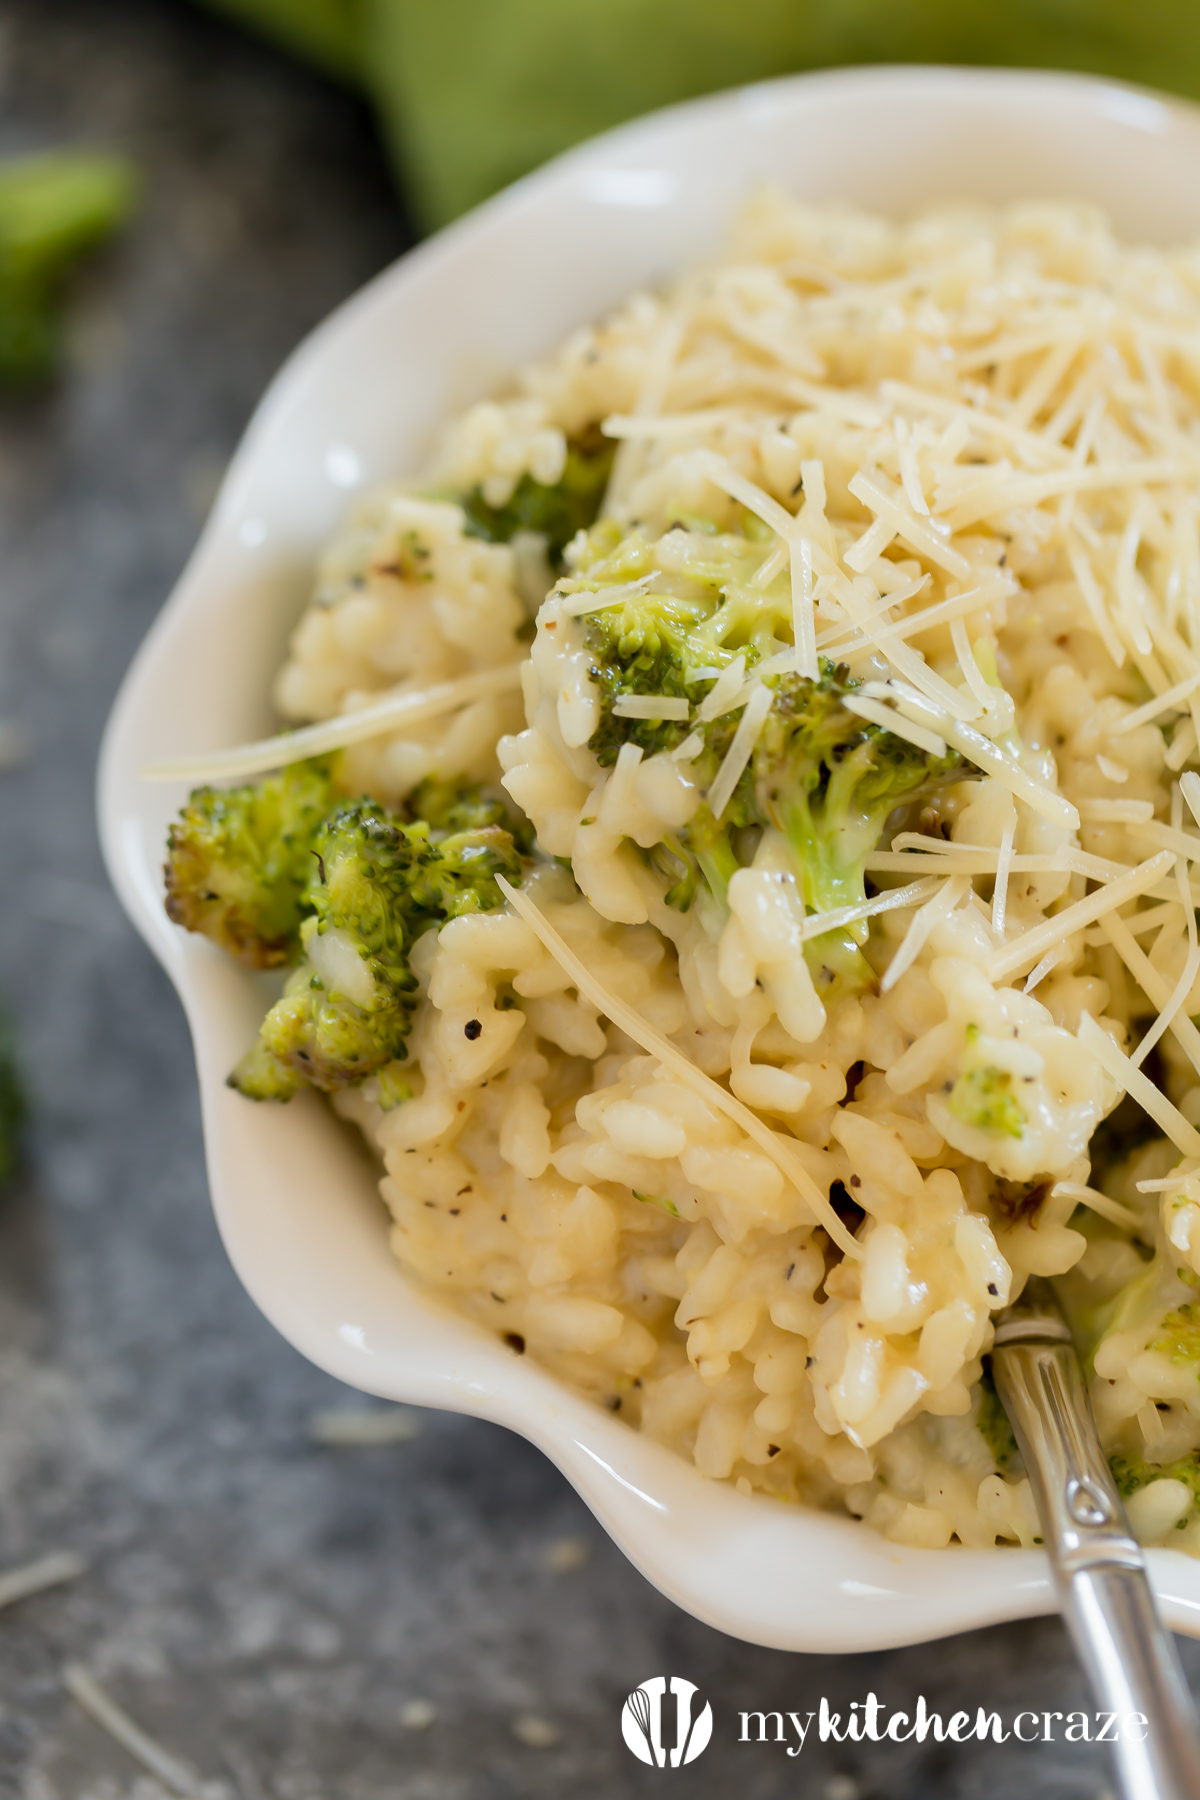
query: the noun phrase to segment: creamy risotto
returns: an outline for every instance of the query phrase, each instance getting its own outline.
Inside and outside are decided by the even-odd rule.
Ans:
[[[1142,1538],[1200,1549],[1200,964],[1192,870],[1200,849],[1200,252],[1123,248],[1096,212],[1062,204],[934,211],[904,225],[764,194],[744,214],[723,257],[662,294],[639,293],[450,425],[426,477],[366,498],[324,558],[274,693],[287,720],[329,722],[288,741],[337,795],[377,801],[302,849],[278,934],[224,912],[225,943],[259,963],[301,960],[241,1086],[259,1096],[315,1080],[378,1149],[395,1253],[408,1272],[638,1429],[742,1490],[851,1511],[900,1544],[1033,1542],[1037,1516],[986,1368],[994,1318],[1032,1273],[1055,1278],[1089,1362],[1097,1420]],[[196,771],[260,774],[281,762],[279,743]],[[389,916],[416,857],[437,893]],[[372,930],[357,915],[366,819],[373,857]]]

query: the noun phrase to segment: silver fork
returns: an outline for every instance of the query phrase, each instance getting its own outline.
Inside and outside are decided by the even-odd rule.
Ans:
[[[1192,1704],[1173,1641],[1158,1616],[1142,1551],[1133,1537],[1098,1437],[1070,1333],[1047,1282],[1034,1279],[996,1325],[992,1364],[997,1391],[1014,1430],[1034,1495],[1068,1633],[1101,1708],[1118,1716],[1118,1735],[1110,1746],[1122,1800],[1200,1800],[1200,1746]],[[1147,1723],[1139,1729],[1132,1716],[1140,1714]]]

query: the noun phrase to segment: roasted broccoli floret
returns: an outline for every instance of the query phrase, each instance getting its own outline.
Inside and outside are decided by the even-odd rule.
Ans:
[[[461,500],[466,517],[465,532],[489,541],[507,543],[520,531],[539,533],[545,540],[547,557],[554,571],[561,568],[564,549],[579,530],[589,528],[597,517],[609,479],[616,443],[594,431],[569,440],[563,473],[555,484],[542,484],[527,472],[519,478],[507,503],[493,508],[477,486]]]
[[[1174,1364],[1200,1366],[1200,1302],[1185,1302],[1165,1313],[1159,1335],[1148,1344],[1147,1348],[1165,1356]]]
[[[305,1082],[326,1090],[352,1085],[404,1059],[414,1004],[409,952],[417,935],[456,916],[502,905],[497,872],[519,881],[521,864],[512,835],[495,821],[506,816],[505,806],[472,783],[423,784],[410,803],[423,814],[408,823],[367,799],[339,801],[327,760],[294,765],[254,785],[228,790],[198,789],[171,831],[166,908],[175,921],[206,934],[248,966],[263,968],[301,961],[263,1025],[259,1040],[230,1078],[231,1084],[253,1099],[288,1099]],[[401,1098],[399,1077],[388,1088]]]
[[[433,832],[459,832],[497,825],[510,833],[521,854],[530,854],[533,842],[533,830],[528,820],[516,810],[504,794],[462,777],[442,780],[431,777],[420,783],[407,798],[406,809],[412,820],[426,822]]]
[[[170,831],[165,872],[167,913],[175,922],[207,936],[248,967],[267,968],[294,963],[300,954],[300,928],[306,909],[303,899],[313,865],[313,846],[319,827],[337,799],[329,760],[319,759],[295,764],[257,783],[221,791],[207,786],[195,791]]]
[[[624,718],[613,713],[613,704],[624,696],[665,696],[697,704],[711,689],[715,677],[741,653],[749,666],[759,659],[757,649],[740,643],[735,649],[721,642],[696,605],[668,595],[653,593],[586,616],[585,637],[590,654],[588,675],[600,690],[601,721],[588,745],[602,766],[612,766],[625,742],[635,743],[648,755],[677,747],[692,729],[683,721]]]
[[[308,913],[300,935],[307,956],[262,1024],[260,1041],[229,1078],[232,1086],[254,1099],[287,1099],[305,1082],[327,1091],[353,1085],[405,1058],[416,984],[408,958],[413,943],[423,931],[460,915],[502,905],[496,873],[520,879],[520,863],[510,834],[491,824],[432,841],[427,823],[404,825],[371,800],[360,800],[340,806],[318,831],[311,855],[312,871],[301,903]]]
[[[681,868],[666,898],[683,909],[692,902],[701,879],[720,901],[739,862],[737,834],[749,826],[775,826],[796,850],[806,906],[817,913],[856,904],[865,897],[863,862],[877,845],[891,811],[935,789],[962,768],[957,752],[939,758],[849,710],[843,701],[859,684],[845,667],[822,660],[817,680],[786,672],[764,677],[775,698],[747,767],[718,821],[703,804],[688,826],[666,842]],[[740,707],[712,721],[628,719],[618,715],[613,706],[622,695],[649,694],[686,698],[693,708],[709,694],[719,673],[740,653],[748,671],[761,657],[759,645],[723,636],[735,604],[727,599],[718,612],[697,618],[698,605],[667,596],[651,594],[586,616],[585,633],[591,656],[589,672],[601,694],[601,721],[588,744],[603,766],[612,765],[625,741],[639,745],[647,755],[675,749],[693,732],[701,741],[692,768],[701,787],[711,784],[738,728]],[[814,941],[814,956],[839,979],[857,985],[871,978],[856,943],[867,934],[864,926]]]

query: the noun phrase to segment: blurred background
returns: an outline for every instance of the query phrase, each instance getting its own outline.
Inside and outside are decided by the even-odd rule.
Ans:
[[[580,1800],[650,1792],[664,1779],[625,1751],[617,1714],[626,1692],[651,1674],[684,1673],[714,1702],[718,1734],[703,1759],[668,1779],[697,1800],[890,1800],[1014,1793],[1097,1800],[1106,1792],[1102,1752],[1094,1746],[731,1746],[736,1712],[862,1700],[1064,1712],[1089,1704],[1056,1620],[1018,1625],[884,1656],[784,1657],[722,1638],[661,1598],[608,1544],[559,1474],[521,1440],[471,1419],[378,1409],[375,1434],[391,1441],[344,1443],[365,1403],[307,1365],[269,1329],[238,1286],[216,1238],[205,1186],[192,1058],[180,1006],[120,911],[99,864],[91,788],[99,734],[122,672],[190,552],[234,444],[267,380],[300,338],[339,302],[422,233],[562,146],[636,111],[705,89],[819,63],[900,57],[1085,66],[1200,92],[1200,13],[1160,1],[1016,0],[1003,11],[930,0],[0,0],[0,158],[73,152],[0,171],[0,989],[10,1006],[26,1100],[24,1148],[0,1196],[0,1603],[8,1573],[44,1563],[64,1578],[0,1609],[1,1800],[155,1800],[188,1789],[187,1771],[163,1764],[156,1776],[96,1724],[63,1684],[79,1664],[166,1752],[198,1773],[209,1800]],[[0,1165],[18,1110],[0,1062]],[[1200,1646],[1183,1646],[1190,1677],[1200,1684]]]

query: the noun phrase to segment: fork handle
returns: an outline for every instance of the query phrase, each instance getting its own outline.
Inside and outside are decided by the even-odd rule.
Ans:
[[[1065,1622],[1100,1709],[1116,1716],[1109,1743],[1122,1800],[1200,1800],[1200,1747],[1191,1700],[1173,1641],[1158,1617],[1142,1552],[1132,1535],[1095,1428],[1087,1393],[1065,1323],[1044,1318],[999,1325],[992,1360],[997,1390],[1012,1425],[1033,1490]]]

